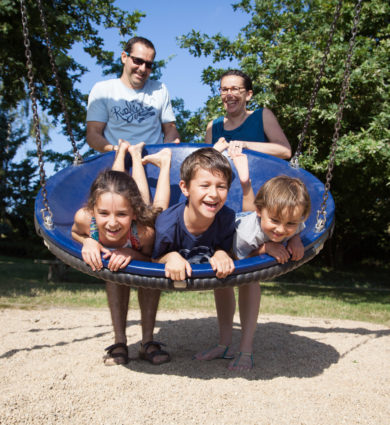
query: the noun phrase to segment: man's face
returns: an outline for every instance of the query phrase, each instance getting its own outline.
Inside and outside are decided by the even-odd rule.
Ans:
[[[152,69],[147,66],[149,64],[153,62],[155,54],[154,50],[140,43],[135,43],[129,56],[126,52],[122,52],[121,59],[124,66],[121,79],[125,85],[136,90],[142,89],[150,75]],[[134,62],[141,62],[137,60],[140,59],[143,63],[138,65]]]

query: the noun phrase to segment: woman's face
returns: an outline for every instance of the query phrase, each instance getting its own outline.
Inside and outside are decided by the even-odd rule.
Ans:
[[[223,104],[228,116],[231,115],[237,115],[241,113],[246,110],[246,104],[251,98],[253,93],[251,90],[247,91],[244,84],[244,79],[239,76],[230,75],[222,78],[220,88],[221,97]]]

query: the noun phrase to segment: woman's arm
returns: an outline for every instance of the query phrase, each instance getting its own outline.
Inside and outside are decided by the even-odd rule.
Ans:
[[[264,132],[268,139],[268,142],[258,142],[250,141],[246,142],[234,141],[235,144],[240,144],[242,148],[248,149],[268,154],[283,159],[289,159],[291,156],[291,147],[288,140],[278,122],[276,117],[270,109],[264,107],[263,112],[263,122]]]

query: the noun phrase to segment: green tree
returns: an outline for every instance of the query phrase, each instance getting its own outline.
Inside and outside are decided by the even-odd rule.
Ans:
[[[95,59],[97,63],[106,69],[115,71],[114,53],[104,49],[104,40],[99,36],[100,28],[118,28],[121,35],[131,35],[144,14],[137,11],[129,13],[114,6],[114,0],[79,0],[71,1],[43,0],[42,4],[47,24],[49,37],[68,112],[76,140],[83,141],[85,129],[86,96],[74,87],[74,83],[79,81],[88,69],[77,61],[71,54],[71,49],[77,44],[81,44],[85,52]],[[2,64],[0,68],[0,93],[2,108],[14,108],[27,97],[26,82],[26,63],[20,6],[19,1],[0,0],[0,26],[1,30],[0,47],[0,60]],[[40,16],[36,1],[26,0],[26,5],[36,91],[39,104],[54,120],[53,125],[61,124],[65,128],[52,70],[50,64]]]
[[[340,261],[372,256],[384,256],[390,253],[389,235],[390,231],[390,94],[389,87],[390,65],[390,3],[386,0],[373,0],[362,4],[361,18],[352,65],[349,94],[346,100],[334,173],[331,190],[336,202],[336,230],[334,240],[337,258]],[[234,9],[248,13],[249,22],[232,41],[220,34],[208,35],[193,30],[179,39],[181,46],[195,56],[210,56],[214,64],[203,71],[202,80],[211,87],[212,94],[205,108],[199,114],[205,127],[207,121],[223,113],[222,106],[216,92],[219,77],[226,70],[216,67],[221,59],[238,60],[241,68],[254,80],[254,93],[250,107],[267,106],[275,112],[294,149],[303,125],[314,81],[319,69],[332,21],[336,1],[322,0],[243,0],[233,5]],[[309,133],[305,141],[301,164],[324,181],[339,98],[344,66],[354,15],[354,2],[344,1],[317,101],[313,111]]]
[[[3,237],[7,237],[16,238],[20,235],[27,239],[33,234],[34,230],[32,215],[32,209],[37,188],[36,179],[36,166],[33,162],[31,157],[27,156],[18,163],[15,163],[14,158],[18,150],[27,141],[27,133],[25,128],[17,121],[18,115],[16,112],[5,112],[0,110],[0,161],[2,165],[0,172],[0,223],[1,233]]]

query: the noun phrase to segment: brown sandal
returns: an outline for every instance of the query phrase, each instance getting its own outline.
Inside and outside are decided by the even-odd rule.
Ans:
[[[142,352],[140,349],[139,354],[139,359],[147,361],[154,365],[160,365],[171,361],[171,357],[167,351],[161,349],[162,346],[165,346],[165,344],[158,342],[154,341],[150,341],[144,344],[141,343]],[[159,362],[155,362],[154,359],[156,356],[160,356],[161,355],[166,356],[168,357],[164,360]],[[157,347],[157,350],[151,352],[147,352],[147,350],[150,346],[154,346]]]
[[[129,362],[128,353],[128,348],[126,344],[124,343],[116,343],[104,349],[108,352],[107,353],[103,358],[104,362],[106,366],[121,365],[127,364]],[[125,353],[123,352],[113,353],[113,349],[114,350],[118,348],[122,348],[127,352]],[[107,363],[105,362],[109,359],[113,359],[113,363]]]

